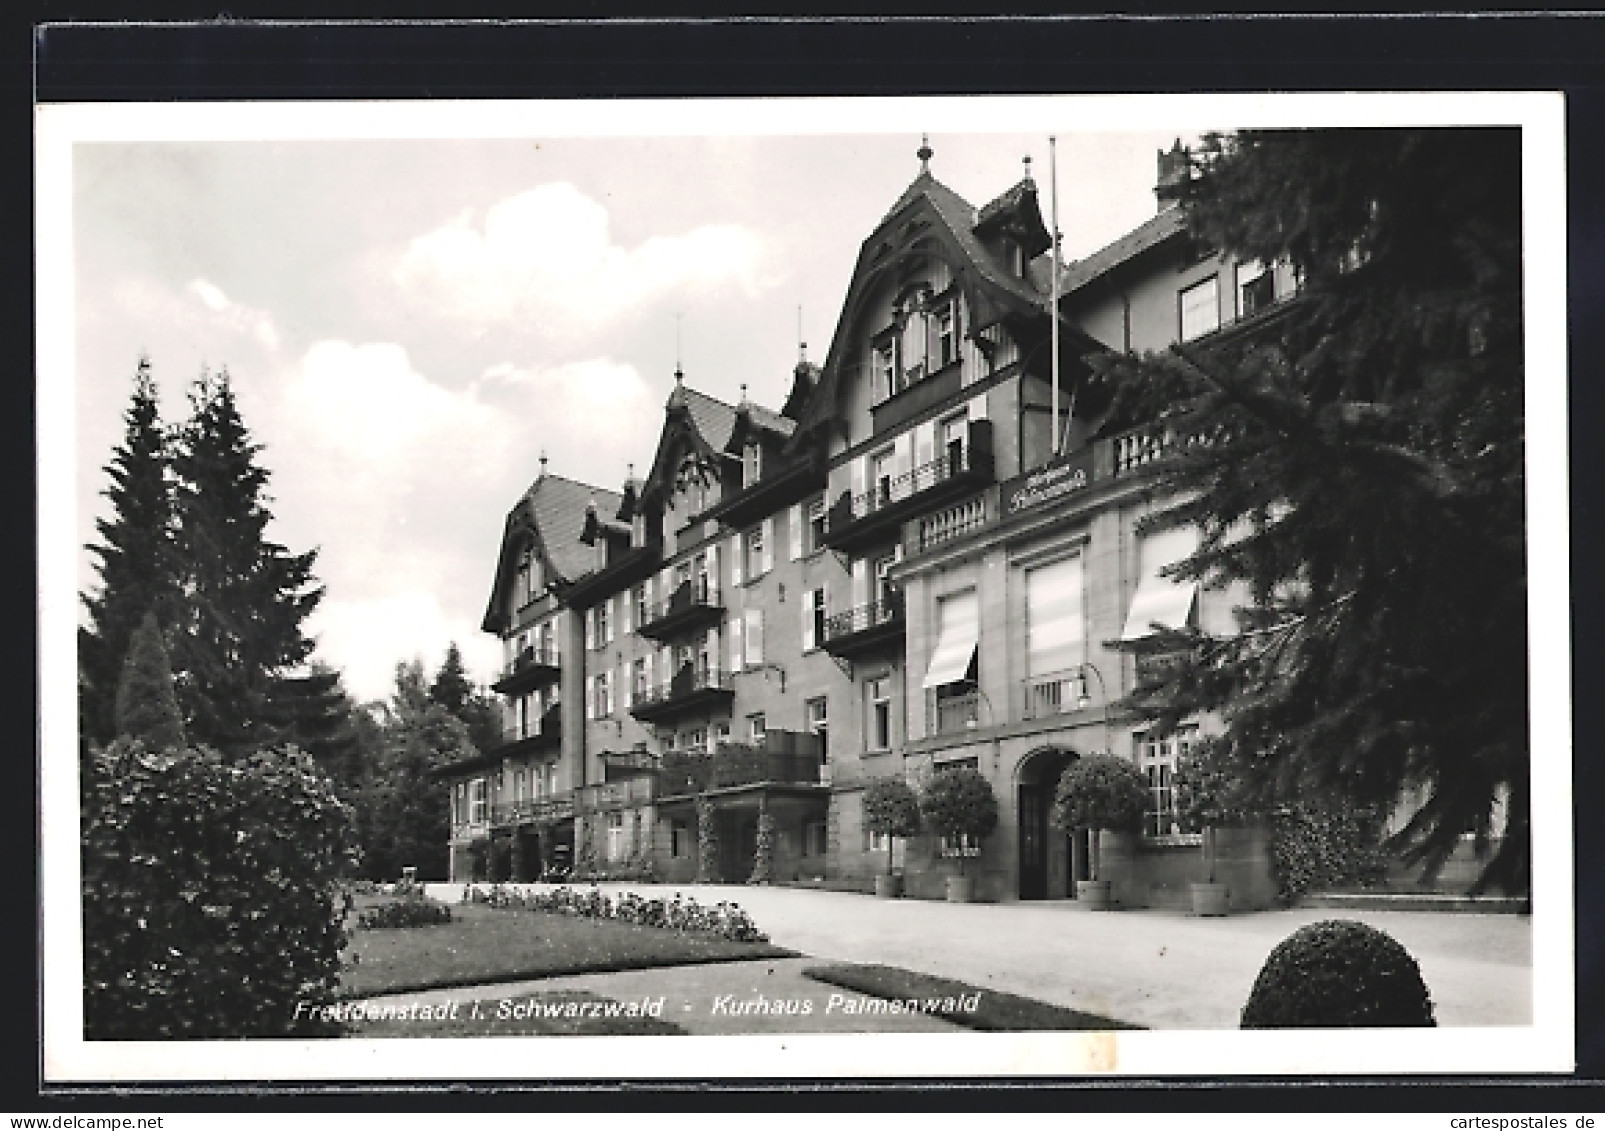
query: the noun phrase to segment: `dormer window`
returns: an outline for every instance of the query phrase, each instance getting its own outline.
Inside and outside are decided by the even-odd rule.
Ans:
[[[909,385],[922,379],[926,375],[929,349],[929,323],[927,313],[921,308],[913,308],[906,312],[900,337],[900,353],[901,368],[894,381],[894,392],[900,392]]]
[[[949,301],[940,306],[934,313],[932,320],[934,340],[933,347],[934,352],[931,368],[935,370],[944,368],[958,358],[957,337],[956,303]]]
[[[757,442],[750,442],[745,445],[743,452],[743,476],[742,483],[743,487],[749,487],[758,482],[762,469],[762,448]]]
[[[897,371],[896,356],[897,352],[895,340],[884,343],[873,350],[872,362],[872,403],[879,403],[887,399],[892,395]]]

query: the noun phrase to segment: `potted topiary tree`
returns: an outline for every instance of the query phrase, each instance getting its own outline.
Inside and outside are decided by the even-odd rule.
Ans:
[[[1059,781],[1050,823],[1056,828],[1065,831],[1084,829],[1088,830],[1090,879],[1077,881],[1077,895],[1091,910],[1109,910],[1112,906],[1110,882],[1099,875],[1099,839],[1102,832],[1134,832],[1140,829],[1147,801],[1146,779],[1132,762],[1111,755],[1096,754],[1080,758],[1067,767]]]
[[[1217,881],[1217,829],[1245,823],[1253,816],[1246,781],[1233,763],[1229,747],[1220,739],[1205,739],[1178,759],[1173,780],[1176,812],[1183,827],[1201,830],[1205,880],[1190,883],[1190,893],[1194,913],[1201,916],[1220,916],[1228,913],[1230,892],[1227,884]]]
[[[893,838],[915,836],[919,831],[920,813],[918,800],[913,790],[900,778],[880,778],[869,783],[864,792],[862,803],[865,826],[870,832],[886,838],[887,868],[885,874],[875,876],[875,893],[878,898],[896,898],[900,893],[902,877],[893,871]]]
[[[923,824],[930,831],[958,845],[959,875],[947,877],[947,899],[951,902],[969,902],[972,894],[971,879],[965,872],[965,859],[971,850],[968,842],[974,842],[974,852],[978,854],[981,841],[995,829],[999,818],[998,805],[990,783],[975,769],[963,767],[938,771],[930,780],[920,797],[919,808]]]

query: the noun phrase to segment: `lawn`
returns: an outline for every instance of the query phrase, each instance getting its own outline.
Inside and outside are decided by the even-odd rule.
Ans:
[[[914,999],[924,1006],[923,1012],[973,1029],[993,1031],[1070,1030],[1121,1030],[1143,1028],[1024,997],[945,978],[878,964],[835,964],[803,968],[803,976],[871,996],[897,1002]]]
[[[585,991],[567,990],[459,1002],[448,1016],[416,1019],[402,1017],[365,1020],[354,1024],[351,1036],[358,1038],[423,1038],[542,1035],[565,1036],[628,1035],[675,1035],[685,1031],[674,1023],[640,1012],[638,1003],[622,1003],[635,1006],[638,1012],[631,1017],[618,1003]]]
[[[772,957],[791,957],[795,953],[767,943],[745,943],[622,922],[535,912],[520,908],[492,908],[477,904],[452,904],[453,922],[434,926],[388,929],[352,929],[341,985],[341,997],[349,999],[427,989],[508,982],[567,974],[601,972]],[[381,900],[359,895],[351,922],[355,925],[355,914]]]

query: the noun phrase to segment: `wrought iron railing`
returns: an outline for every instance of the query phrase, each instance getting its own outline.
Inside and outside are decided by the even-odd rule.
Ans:
[[[877,601],[829,616],[824,623],[824,642],[866,631],[871,628],[901,620],[904,613],[902,594],[891,594]]]
[[[708,579],[701,578],[694,581],[681,583],[667,599],[647,606],[644,617],[639,627],[648,627],[654,623],[693,609],[722,609],[721,595],[717,585],[709,583]]]
[[[509,676],[533,666],[559,667],[559,659],[557,649],[553,647],[537,647],[532,645],[524,648],[515,655],[504,667],[503,676]]]
[[[979,719],[979,698],[976,693],[938,698],[935,700],[937,732],[945,734],[963,731],[975,726]]]
[[[967,443],[960,447],[949,450],[940,457],[852,496],[851,507],[853,520],[862,519],[894,503],[913,496],[949,479],[978,468],[976,445]]]
[[[490,806],[491,823],[501,825],[527,823],[546,823],[565,819],[573,816],[575,811],[575,798],[572,793],[564,792],[545,796],[509,801],[499,801]]]
[[[668,703],[696,692],[706,690],[733,691],[733,681],[731,676],[716,669],[701,671],[685,668],[669,681],[650,685],[634,699],[632,706],[638,708]]]
[[[1023,692],[1022,718],[1035,719],[1071,712],[1081,707],[1079,691],[1082,685],[1079,679],[1080,668],[1075,668],[1064,671],[1045,673],[1029,677],[1022,682]]]

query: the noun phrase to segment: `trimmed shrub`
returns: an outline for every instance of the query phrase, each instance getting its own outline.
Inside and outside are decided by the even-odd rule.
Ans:
[[[1403,946],[1382,931],[1352,920],[1326,920],[1302,927],[1276,946],[1263,965],[1241,1014],[1240,1028],[1267,1028],[1430,1027],[1435,1025],[1432,1000],[1416,963]]]
[[[920,800],[911,787],[901,778],[878,778],[867,785],[862,796],[862,807],[865,826],[870,832],[890,838],[905,838],[917,835],[920,828]],[[892,855],[889,839],[887,855],[887,873],[892,874]]]
[[[919,798],[919,808],[923,824],[936,835],[956,840],[969,837],[979,842],[996,829],[999,818],[998,804],[990,783],[975,769],[964,767],[937,772],[930,780]],[[964,856],[959,854],[960,874],[964,871]]]
[[[1288,902],[1307,892],[1346,887],[1372,887],[1383,882],[1386,872],[1386,858],[1381,848],[1383,819],[1372,809],[1331,803],[1302,803],[1277,811],[1271,824],[1272,867],[1281,899]]]
[[[716,820],[716,812],[711,802],[706,797],[699,797],[695,803],[697,818],[697,835],[698,845],[696,878],[699,883],[716,883],[720,881],[720,846]]]
[[[1058,784],[1051,820],[1054,827],[1063,830],[1081,829],[1132,832],[1140,830],[1147,803],[1147,784],[1141,770],[1129,760],[1106,754],[1095,754],[1078,759],[1065,769]]]
[[[766,884],[773,880],[776,833],[776,821],[765,811],[758,817],[756,830],[754,866],[748,882],[754,884]]]
[[[450,923],[452,919],[450,907],[440,902],[421,895],[410,893],[403,897],[386,901],[365,910],[358,917],[358,926],[368,929],[385,929],[429,926]]]
[[[139,741],[120,740],[93,758],[85,785],[82,827],[85,1038],[89,1040],[246,1037],[329,1034],[338,1026],[318,1019],[319,1007],[335,1001],[351,896],[343,881],[356,865],[351,813],[310,758],[290,747],[226,764],[209,749],[180,749],[152,756]]]

